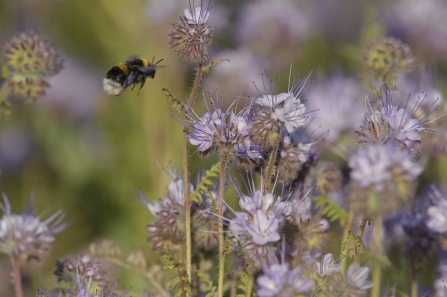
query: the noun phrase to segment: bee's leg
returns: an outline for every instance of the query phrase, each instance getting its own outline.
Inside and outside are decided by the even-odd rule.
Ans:
[[[140,87],[137,94],[138,95],[142,87],[144,86],[146,79],[143,75],[141,78],[140,85]]]
[[[135,85],[135,76],[134,72],[131,71],[123,83],[123,88],[125,89],[129,87],[129,86],[133,84]]]
[[[133,90],[135,88],[136,84],[133,84],[133,87],[130,89]]]
[[[138,91],[137,95],[139,95],[139,93],[142,87],[144,86],[145,82],[143,81],[140,85],[140,87]]]

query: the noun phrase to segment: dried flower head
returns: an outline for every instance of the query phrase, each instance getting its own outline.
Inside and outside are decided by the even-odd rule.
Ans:
[[[350,174],[352,180],[351,185],[350,205],[355,212],[362,213],[367,216],[372,216],[379,213],[383,215],[389,215],[400,210],[407,203],[411,201],[415,187],[415,180],[422,171],[422,167],[420,163],[414,162],[408,152],[399,150],[398,148],[392,145],[381,146],[379,145],[372,145],[366,150],[359,150],[351,155],[349,162],[349,166],[352,170]]]
[[[409,46],[394,38],[388,37],[382,37],[370,44],[367,48],[364,54],[364,60],[367,66],[372,70],[377,81],[385,81],[389,82],[396,78],[397,70],[413,68],[415,66],[416,62],[412,54]]]
[[[99,289],[102,290],[106,288],[108,281],[105,276],[106,272],[101,266],[99,262],[95,260],[92,260],[89,256],[83,255],[69,255],[60,260],[56,262],[56,269],[54,273],[58,278],[58,282],[70,279],[83,279],[89,282],[91,287],[95,291]]]
[[[171,24],[172,30],[168,33],[169,39],[169,44],[171,49],[174,49],[174,52],[183,59],[189,62],[200,63],[204,63],[208,58],[208,52],[207,47],[211,44],[212,30],[208,23],[210,5],[210,1],[206,7],[204,1],[201,2],[199,7],[194,7],[194,1],[190,2],[190,9],[185,9],[184,16],[181,16],[179,21]]]
[[[35,209],[31,197],[28,201],[26,211],[22,214],[13,214],[11,206],[7,197],[3,194],[3,204],[0,202],[0,208],[3,212],[3,216],[0,222],[0,251],[7,254],[12,257],[27,260],[34,259],[39,261],[48,250],[49,248],[48,244],[54,241],[54,236],[66,228],[70,224],[66,223],[60,224],[65,214],[60,210],[58,211],[44,221],[35,215]]]
[[[295,129],[304,126],[306,121],[305,110],[305,106],[300,98],[305,89],[307,78],[303,83],[299,84],[295,83],[290,87],[288,93],[275,94],[275,92],[272,80],[269,81],[270,94],[259,96],[254,102],[258,107],[251,123],[252,128],[250,133],[252,138],[255,142],[260,144],[267,149],[271,148],[280,140],[283,129],[290,133]]]
[[[2,62],[7,68],[6,82],[9,87],[9,91],[11,96],[18,98],[37,100],[41,96],[45,94],[45,88],[49,86],[44,77],[53,75],[59,72],[62,68],[63,61],[59,53],[49,42],[45,37],[33,31],[25,31],[27,32],[17,33],[7,44],[2,55]]]

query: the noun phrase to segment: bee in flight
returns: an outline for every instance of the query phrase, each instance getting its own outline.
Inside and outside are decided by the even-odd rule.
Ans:
[[[107,72],[106,76],[103,80],[103,88],[106,93],[117,96],[121,94],[131,85],[133,84],[132,91],[137,84],[140,84],[139,92],[144,85],[147,77],[154,78],[156,71],[156,65],[164,60],[162,59],[154,64],[155,55],[151,62],[148,62],[148,60],[136,57],[130,58],[114,66]]]

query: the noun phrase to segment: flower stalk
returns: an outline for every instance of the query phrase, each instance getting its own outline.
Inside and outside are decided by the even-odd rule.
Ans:
[[[343,247],[344,243],[347,239],[348,238],[348,234],[352,226],[353,221],[354,217],[354,212],[351,210],[353,209],[349,209],[345,224],[343,231],[341,246],[340,251],[343,252]],[[341,272],[344,274],[345,274],[347,267],[347,263],[348,257],[349,256],[345,255],[342,260],[342,268]]]
[[[218,219],[219,246],[219,262],[218,285],[218,297],[222,297],[223,295],[224,276],[225,260],[225,242],[223,226],[223,202],[225,186],[225,181],[226,161],[222,159],[221,163],[219,185],[219,196],[217,213]]]
[[[373,242],[372,246],[373,252],[377,255],[381,255],[381,250],[382,242],[381,244],[382,222],[382,218],[381,214],[376,214],[374,218],[374,227]],[[372,276],[372,280],[373,286],[371,292],[371,297],[379,297],[381,288],[381,268],[378,263],[374,263],[373,266]]]
[[[12,260],[13,270],[14,284],[16,295],[16,297],[23,297],[23,292],[21,283],[20,264],[20,260],[18,256],[17,255],[13,255],[11,258]]]

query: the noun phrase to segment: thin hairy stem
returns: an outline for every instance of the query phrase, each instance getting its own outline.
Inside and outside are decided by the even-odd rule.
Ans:
[[[188,142],[188,137],[186,133],[184,134],[183,151],[183,166],[184,164],[183,173],[184,186],[185,212],[185,216],[186,248],[186,270],[190,284],[192,280],[192,254],[191,213],[191,207],[192,203],[189,191],[189,165]],[[187,109],[189,109],[192,105],[196,96],[202,74],[202,64],[199,63],[194,82],[193,88],[190,95],[188,104]],[[187,121],[186,117],[184,121]]]
[[[358,231],[358,235],[362,240],[363,242],[363,236],[364,230],[366,226],[367,218],[364,216],[363,215],[361,221]]]
[[[0,104],[4,102],[6,100],[8,93],[8,86],[6,82],[4,82],[0,89]]]
[[[160,295],[161,296],[168,297],[170,296],[169,292],[165,291],[161,285],[146,271],[142,269],[137,268],[121,261],[117,259],[113,258],[106,257],[102,257],[104,260],[117,266],[118,267],[122,268],[137,274],[145,278],[150,284]]]
[[[350,230],[352,227],[352,225],[354,217],[354,212],[350,209],[347,216],[343,231],[342,239],[341,244],[340,251],[341,255],[343,251],[343,245],[347,239],[348,238],[348,234]],[[347,267],[347,262],[348,258],[346,255],[342,260],[342,269],[341,271],[343,275],[345,274]]]
[[[377,214],[374,218],[374,230],[372,248],[373,252],[377,255],[381,255],[381,250],[382,242],[381,244],[382,222],[382,218],[380,214]],[[379,263],[373,263],[372,280],[373,286],[371,292],[371,297],[380,297],[381,281],[381,269]]]
[[[418,286],[417,279],[416,277],[413,277],[411,281],[411,297],[417,297]]]
[[[23,297],[23,294],[21,282],[20,265],[20,261],[18,256],[13,256],[11,257],[13,268],[13,278],[15,288],[16,296],[17,297]]]
[[[224,276],[225,260],[225,243],[223,225],[223,206],[225,183],[225,179],[226,161],[222,159],[221,163],[219,185],[219,196],[217,213],[218,221],[219,245],[219,262],[218,285],[218,297],[222,297],[223,295]]]
[[[263,190],[263,195],[265,195],[269,190],[272,178],[273,169],[275,165],[276,157],[279,146],[279,140],[275,141],[272,151],[270,154],[270,160],[268,165],[268,169],[265,176],[265,180]]]
[[[298,267],[301,259],[302,244],[301,240],[302,239],[298,240],[297,247],[296,256],[295,256],[293,264],[293,268],[294,268]]]
[[[252,273],[248,273],[248,279],[246,287],[245,297],[251,297],[252,293],[253,286],[254,280],[254,274]]]

